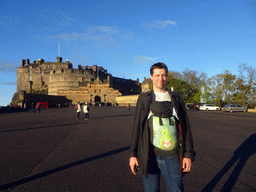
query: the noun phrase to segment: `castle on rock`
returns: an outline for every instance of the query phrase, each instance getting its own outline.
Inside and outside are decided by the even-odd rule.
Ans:
[[[74,69],[72,63],[67,60],[63,62],[61,57],[57,57],[55,62],[46,62],[42,59],[35,60],[32,64],[28,59],[21,59],[21,66],[17,70],[17,92],[25,92],[29,94],[36,94],[58,96],[64,96],[73,103],[82,102],[106,102],[115,103],[118,96],[135,95],[140,94],[141,90],[141,86],[138,79],[136,80],[114,77],[109,73],[103,67],[95,65],[91,66],[84,66],[78,65],[78,69]]]

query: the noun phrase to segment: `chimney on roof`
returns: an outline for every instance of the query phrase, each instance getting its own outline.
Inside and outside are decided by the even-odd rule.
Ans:
[[[21,62],[21,66],[24,67],[26,63],[25,59],[22,59]]]
[[[62,61],[62,57],[57,57],[56,60],[57,63],[61,63]]]

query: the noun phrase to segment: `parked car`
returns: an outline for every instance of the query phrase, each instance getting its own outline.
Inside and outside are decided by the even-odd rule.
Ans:
[[[192,103],[187,103],[186,102],[185,107],[187,110],[191,109],[195,109],[194,104]]]
[[[229,105],[225,105],[224,108],[225,113],[227,111],[232,113],[232,112],[236,111],[240,111],[247,112],[247,108],[243,106],[236,104],[227,104]]]
[[[208,103],[197,103],[194,105],[195,109],[199,110],[200,106],[204,106],[203,105]]]
[[[212,110],[220,110],[220,107],[212,105],[213,104],[205,104],[199,107],[200,110],[207,110],[205,111]]]

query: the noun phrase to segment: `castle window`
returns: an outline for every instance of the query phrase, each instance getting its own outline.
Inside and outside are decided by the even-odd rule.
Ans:
[[[45,66],[43,66],[43,70],[45,70]]]
[[[64,69],[62,69],[62,74],[64,71]]]
[[[74,70],[70,71],[73,73],[74,73]]]
[[[55,66],[52,66],[52,69],[55,69]]]
[[[42,75],[44,75],[44,71],[42,71]]]
[[[55,73],[55,70],[52,72]]]
[[[30,76],[30,81],[32,81],[32,76]]]
[[[33,66],[29,66],[30,70],[32,67]]]
[[[32,71],[30,69],[29,74],[32,75]]]

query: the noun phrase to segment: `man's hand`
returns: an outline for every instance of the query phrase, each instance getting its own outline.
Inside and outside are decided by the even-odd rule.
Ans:
[[[183,161],[182,166],[183,172],[190,172],[192,164],[192,160],[188,158],[184,158]]]
[[[138,170],[139,166],[138,161],[136,157],[130,157],[129,165],[130,165],[131,170],[134,175],[137,175],[136,172]]]

